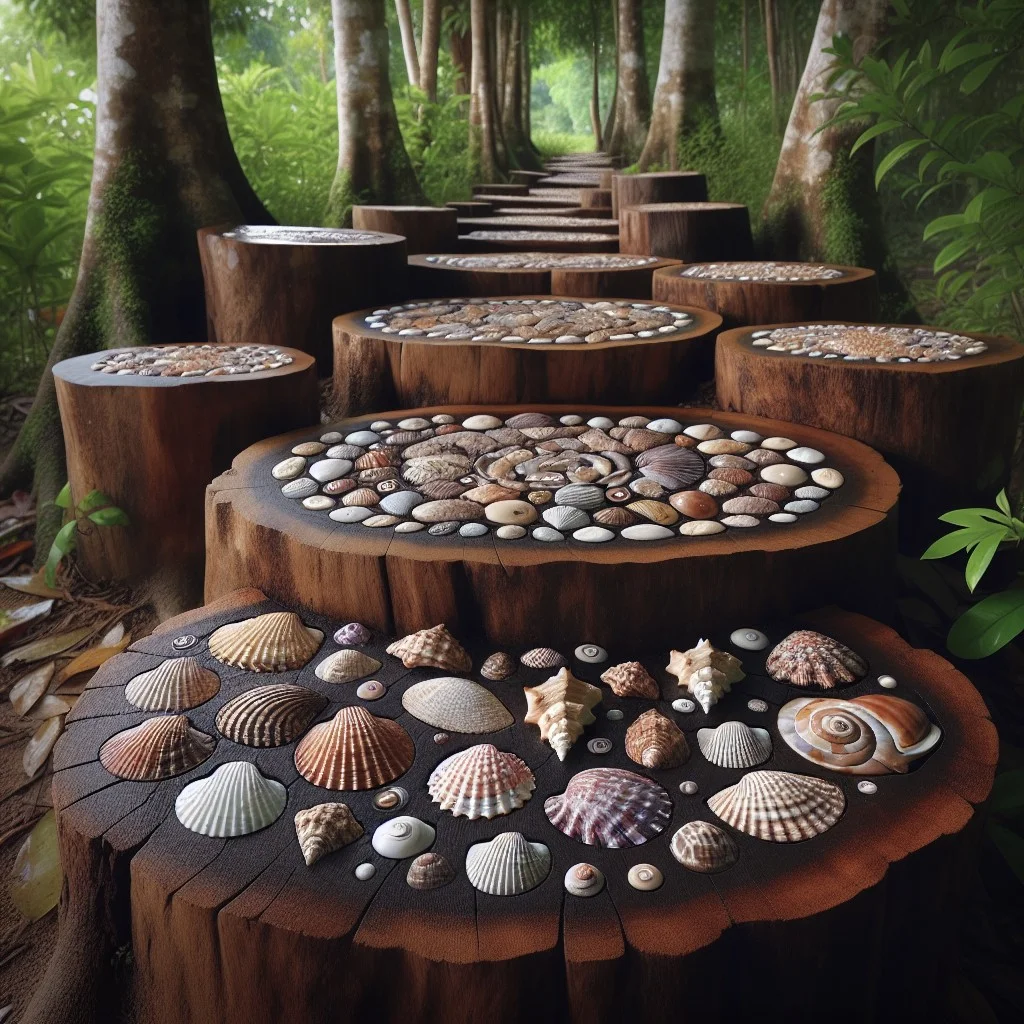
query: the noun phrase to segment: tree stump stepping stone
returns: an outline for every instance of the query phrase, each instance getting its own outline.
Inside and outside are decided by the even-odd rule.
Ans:
[[[351,416],[393,407],[486,401],[495,403],[569,401],[586,402],[677,401],[711,377],[715,334],[721,322],[717,315],[701,310],[616,299],[551,298],[540,294],[510,297],[427,299],[340,317],[335,323],[334,409],[340,415]]]
[[[481,183],[472,185],[472,194],[475,196],[479,194],[512,196],[523,197],[528,196],[530,186],[521,184],[503,183]]]
[[[495,212],[495,203],[488,200],[473,199],[475,200],[449,201],[445,207],[456,210],[457,216],[488,216]],[[497,202],[504,203],[507,197],[493,197]]]
[[[916,1019],[939,1012],[960,922],[957,880],[976,852],[975,808],[991,790],[999,742],[983,702],[968,680],[933,652],[912,649],[893,630],[860,615],[828,608],[795,620],[720,619],[701,655],[698,632],[681,617],[670,643],[636,649],[617,632],[566,631],[555,648],[539,651],[532,639],[498,649],[463,632],[403,639],[401,661],[389,635],[279,605],[250,589],[173,619],[102,666],[81,697],[54,752],[53,792],[65,877],[56,955],[26,1019],[32,1024],[69,1024],[84,985],[97,991],[100,1006],[124,990],[111,976],[116,949],[132,941],[133,993],[139,1024],[216,1020],[222,1024],[294,1024],[320,1019],[328,1005],[345,1021],[370,1005],[375,1020],[463,1020],[663,1020],[684,1005],[710,1019],[808,1017],[805,1009],[834,1001],[837,970],[857,970],[857,999],[831,1006],[830,1020]],[[290,629],[314,638],[276,674],[223,663],[224,627],[282,611]],[[187,659],[220,686],[205,702],[176,712],[142,710],[128,699],[140,677]],[[798,650],[839,655],[856,669],[840,690],[795,685],[780,678],[775,651],[797,629],[816,631]],[[741,669],[707,713],[665,668],[695,657]],[[830,726],[847,734],[874,730],[885,765],[850,743],[812,761],[805,737]],[[169,758],[126,757],[124,735],[156,735],[162,718],[175,725]],[[567,692],[588,702],[547,722],[547,736],[574,735],[562,761],[533,720]],[[361,745],[338,751],[330,722],[360,722]],[[356,791],[343,772],[376,759],[388,765]],[[308,865],[296,831],[297,827],[328,851]],[[326,682],[340,656],[356,666],[352,682]],[[334,775],[321,773],[309,750],[336,755]],[[362,699],[358,679],[373,675],[379,699]],[[501,766],[498,785],[481,780],[487,765]],[[291,730],[282,736],[260,731],[284,720]],[[646,690],[622,690],[625,678],[643,680]],[[230,777],[248,782],[233,793],[223,782]],[[793,985],[794,965],[805,965],[806,977]],[[281,745],[246,746],[261,735]],[[722,767],[738,750],[740,767]]]
[[[452,246],[456,243],[458,232],[457,222],[459,214],[455,210],[445,207],[366,205],[354,205],[352,209],[353,227],[360,230],[405,236],[408,254],[434,251]]]
[[[612,216],[612,193],[610,189],[600,188],[581,190],[580,199],[580,206],[584,209],[590,209],[599,210],[604,216]]]
[[[375,414],[263,441],[245,450],[207,490],[207,600],[242,586],[257,586],[279,600],[403,633],[444,621],[461,631],[503,643],[528,637],[555,647],[566,634],[616,635],[642,646],[674,632],[681,622],[700,632],[727,615],[768,616],[833,600],[887,615],[895,550],[895,515],[900,481],[878,453],[859,442],[813,428],[699,408],[513,405],[443,406]],[[321,457],[297,462],[292,450],[319,441],[330,446]]]
[[[548,176],[548,172],[517,168],[510,171],[510,176],[513,184],[524,184],[528,186],[532,185],[538,180]]]
[[[52,368],[64,437],[71,494],[76,504],[98,489],[129,516],[129,526],[94,526],[78,535],[79,564],[92,579],[139,581],[157,575],[167,604],[178,609],[193,606],[203,591],[203,497],[208,481],[227,468],[238,450],[272,433],[317,423],[320,414],[316,367],[311,355],[290,348],[186,344],[115,349],[60,361]]]
[[[698,263],[672,268],[656,274],[653,285],[655,297],[663,301],[694,305],[719,312],[727,328],[848,317],[857,321],[872,321],[877,318],[879,301],[876,274],[870,269],[846,266],[809,263],[748,261],[742,262]]]
[[[445,253],[423,254],[409,257],[410,288],[414,295],[424,297],[548,294],[589,298],[604,297],[646,299],[651,297],[652,275],[657,269],[679,266],[677,262],[650,256],[596,253],[557,253],[523,252],[467,254]]]
[[[222,344],[289,345],[314,355],[321,376],[331,372],[331,322],[335,316],[364,306],[368,302],[394,302],[404,294],[407,251],[404,236],[345,229],[308,227],[231,225],[199,229],[198,236],[206,299],[209,340]]]
[[[564,213],[521,212],[510,214],[497,214],[487,217],[463,217],[458,220],[459,231],[466,232],[481,230],[512,228],[526,230],[599,233],[617,235],[619,230],[618,222],[613,220],[593,217],[580,217],[570,214],[571,207]]]
[[[468,231],[459,236],[459,246],[463,252],[486,252],[498,250],[523,251],[580,252],[619,252],[619,235],[595,231],[586,231],[510,229],[493,228]]]
[[[612,179],[611,189],[613,216],[617,216],[622,207],[661,203],[677,203],[706,202],[708,198],[706,179],[703,174],[693,171],[665,171],[634,174],[615,174]]]
[[[898,471],[905,486],[900,519],[908,540],[919,546],[937,533],[936,516],[955,507],[990,505],[1008,478],[1024,393],[1024,348],[1008,338],[953,333],[930,327],[818,321],[812,324],[783,324],[769,328],[743,327],[720,334],[716,350],[716,384],[718,400],[724,408],[760,415],[789,417],[862,440],[884,453]]]
[[[621,207],[618,211],[621,251],[675,258],[687,263],[726,260],[750,260],[753,256],[753,244],[747,207],[739,204],[712,202],[691,202],[687,203],[658,203]]]
[[[536,183],[536,187],[543,188],[570,188],[577,189],[582,188],[599,187],[601,171],[594,169],[572,169],[559,172],[555,174],[541,179]]]
[[[541,210],[555,208],[566,208],[573,205],[578,205],[579,199],[566,191],[560,191],[559,195],[547,195],[543,196],[529,195],[517,196],[497,194],[476,194],[473,199],[491,202],[494,206],[509,209],[530,209]]]
[[[583,192],[585,188],[574,186],[564,185],[559,187],[531,187],[528,198],[554,200],[558,200],[578,206]]]

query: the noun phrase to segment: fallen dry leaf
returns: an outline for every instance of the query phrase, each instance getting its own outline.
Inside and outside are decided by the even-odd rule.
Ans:
[[[0,668],[20,662],[27,663],[58,655],[69,649],[89,636],[94,631],[89,627],[83,627],[66,633],[42,638],[10,651],[0,659]]]
[[[95,673],[88,672],[81,673],[56,687],[53,692],[58,696],[64,697],[81,695],[84,691],[92,677]]]
[[[10,893],[14,904],[20,913],[30,921],[38,920],[51,911],[59,901],[63,877],[60,861],[55,815],[52,809],[37,822],[17,853],[11,876]]]
[[[26,746],[23,756],[23,767],[26,774],[29,778],[33,778],[45,763],[64,728],[64,716],[58,716],[45,721],[33,734]]]
[[[66,713],[71,710],[72,705],[61,697],[50,694],[46,694],[35,704],[25,716],[30,719],[43,721]]]
[[[102,648],[109,647],[114,647],[120,645],[124,639],[125,635],[125,627],[122,619],[106,633],[97,646]],[[130,638],[124,645],[130,642]]]
[[[43,576],[44,570],[40,571],[32,575],[17,575],[0,577],[0,583],[13,590],[34,596],[46,598],[65,598],[64,592],[47,586]]]
[[[55,672],[55,662],[50,662],[31,671],[16,682],[12,688],[9,696],[10,702],[16,714],[23,717],[46,691]]]
[[[116,654],[120,653],[131,643],[131,635],[125,635],[122,627],[120,638],[111,645],[101,644],[83,651],[59,672],[54,684],[57,688],[75,675],[95,669],[99,667]]]
[[[0,610],[0,647],[13,641],[23,634],[33,622],[49,614],[53,606],[53,599],[8,610]],[[6,666],[9,655],[5,655],[2,664]]]

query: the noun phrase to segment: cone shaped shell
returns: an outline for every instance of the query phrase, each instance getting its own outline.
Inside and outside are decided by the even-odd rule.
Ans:
[[[404,773],[412,765],[415,753],[412,739],[397,722],[373,715],[360,705],[342,708],[330,721],[314,726],[300,742],[295,750],[295,765],[300,774],[312,784],[331,790],[367,790],[386,784]]]
[[[362,679],[377,671],[381,666],[381,662],[352,648],[345,648],[331,655],[317,664],[314,674],[321,680],[335,684],[343,684]]]
[[[426,852],[416,857],[410,865],[406,878],[407,884],[412,888],[423,891],[442,887],[454,881],[456,874],[454,867],[448,859],[441,854],[434,852]]]
[[[421,630],[392,643],[387,648],[387,653],[401,659],[406,668],[423,667],[432,667],[448,671],[469,672],[472,666],[471,658],[443,624],[427,629]]]
[[[635,763],[654,770],[665,770],[680,766],[688,759],[690,753],[684,733],[675,723],[654,708],[640,715],[628,728],[625,737],[625,749],[627,754]]]
[[[147,711],[183,711],[199,706],[217,694],[220,688],[220,682],[216,673],[201,666],[195,657],[169,658],[155,668],[134,677],[126,686],[125,697],[133,705]]]
[[[599,678],[608,685],[618,697],[631,697],[655,700],[659,698],[660,692],[657,682],[640,662],[633,661],[619,664],[608,668]]]
[[[697,739],[701,752],[710,763],[727,768],[749,768],[767,761],[771,755],[772,745],[769,732],[761,728],[753,728],[739,721],[728,721],[715,728],[698,729]]]
[[[219,766],[210,776],[187,785],[176,798],[175,812],[182,825],[198,834],[224,838],[245,835],[269,826],[281,815],[287,800],[287,791],[280,782],[267,778],[250,762],[234,761]]]
[[[769,655],[766,662],[767,671],[773,679],[799,686],[814,686],[830,689],[852,683],[866,676],[868,664],[856,653],[835,639],[811,630],[799,630],[792,633],[776,646]]]
[[[277,672],[300,668],[311,659],[323,640],[322,632],[304,625],[298,615],[293,612],[273,612],[223,626],[214,632],[209,639],[209,649],[213,657],[225,664],[255,672]]]
[[[550,822],[563,833],[585,844],[613,849],[641,845],[665,830],[672,812],[672,803],[665,789],[651,780],[629,771],[611,768],[587,769],[572,777],[563,793],[549,797],[545,802],[545,812]]]
[[[673,835],[670,845],[671,852],[677,861],[690,870],[701,873],[715,873],[725,870],[737,861],[739,853],[736,843],[731,836],[718,826],[708,822],[698,820],[689,822],[683,826]]]
[[[210,736],[192,727],[186,715],[169,715],[149,719],[135,727],[118,733],[106,741],[99,750],[99,761],[108,772],[121,778],[139,781],[151,781],[168,778],[185,773],[208,759],[214,750],[216,741]]]
[[[457,677],[440,677],[416,683],[402,695],[402,706],[417,719],[436,728],[456,733],[491,733],[512,725],[515,720],[506,707],[487,689],[474,681]]]
[[[677,678],[679,686],[685,688],[693,696],[706,712],[736,683],[746,676],[738,659],[729,653],[717,650],[706,640],[701,640],[696,647],[684,652],[672,650],[666,670]]]
[[[345,803],[323,803],[296,813],[294,820],[297,838],[306,864],[311,866],[324,856],[342,848],[363,835],[364,830]]]
[[[551,866],[551,855],[548,847],[541,843],[530,842],[519,832],[500,833],[492,841],[475,844],[469,848],[466,858],[466,870],[470,883],[478,890],[497,896],[512,896],[524,893],[538,886],[549,874]]]
[[[578,679],[566,668],[561,668],[558,673],[539,686],[524,689],[528,704],[528,708],[524,721],[528,724],[537,725],[540,730],[540,737],[554,749],[560,760],[564,760],[571,746],[582,733],[584,727],[597,721],[591,710],[602,700],[601,689]]]
[[[306,687],[289,684],[271,684],[254,688],[236,696],[223,705],[216,717],[216,728],[227,738],[239,744],[256,747],[275,747],[289,743],[298,738],[310,723],[327,705],[327,698]]]
[[[455,816],[463,816],[470,819],[487,818],[507,814],[523,805],[530,798],[535,787],[534,775],[526,764],[514,754],[500,751],[491,744],[480,744],[459,752],[441,762],[431,775],[428,784],[428,791],[433,800],[444,810],[449,810]]]
[[[738,783],[713,795],[708,801],[709,808],[730,826],[751,836],[771,842],[797,842],[823,833],[837,822],[845,809],[845,798],[841,789],[833,783],[812,777],[771,770],[759,770],[744,775]]]

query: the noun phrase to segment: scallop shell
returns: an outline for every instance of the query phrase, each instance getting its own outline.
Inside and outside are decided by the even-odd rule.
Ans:
[[[705,464],[701,456],[693,450],[681,447],[673,443],[664,445],[646,450],[636,457],[635,464],[643,476],[656,482],[673,491],[690,487],[704,476]]]
[[[401,725],[389,719],[375,716],[361,706],[343,707],[331,720],[314,726],[300,742],[295,750],[295,765],[300,774],[314,785],[333,790],[362,790],[376,788],[402,775],[413,763],[415,752],[413,741]]]
[[[287,790],[279,781],[263,776],[253,763],[241,761],[233,761],[221,765],[209,776],[191,783],[182,790],[175,801],[175,812],[182,825],[198,834],[222,838],[240,836],[255,832],[272,824],[281,815],[287,800]]]
[[[727,721],[714,728],[705,728],[698,730],[697,739],[701,752],[710,763],[727,768],[749,768],[767,761],[773,752],[770,733],[762,728],[753,728],[740,721]]]
[[[414,859],[410,865],[406,878],[407,883],[411,888],[423,891],[442,887],[454,881],[456,874],[454,867],[448,859],[441,854],[434,852],[427,852],[421,854]]]
[[[183,711],[199,706],[216,695],[220,688],[220,681],[216,673],[201,666],[197,658],[193,657],[169,658],[155,668],[135,676],[126,686],[125,697],[133,705],[147,711]]]
[[[671,852],[677,861],[689,870],[707,874],[721,872],[738,861],[739,851],[734,839],[716,824],[700,820],[685,823],[673,836],[670,845]]]
[[[564,877],[564,884],[566,889],[570,894],[582,897],[589,897],[599,894],[605,887],[605,875],[596,867],[588,863],[582,862],[569,868]]]
[[[416,632],[390,644],[386,649],[388,654],[400,658],[406,668],[423,667],[432,667],[444,670],[467,672],[472,668],[471,658],[442,623],[434,627]]]
[[[504,832],[489,841],[475,844],[468,849],[466,857],[466,870],[470,883],[478,890],[496,896],[512,896],[524,893],[540,885],[549,874],[551,866],[551,855],[548,847],[541,843],[529,842],[520,832]]]
[[[571,505],[557,505],[544,510],[543,517],[548,525],[556,529],[564,531],[570,531],[588,526],[590,520],[586,512]]]
[[[327,705],[327,698],[306,687],[290,684],[270,684],[251,689],[233,698],[223,705],[216,717],[216,728],[227,738],[239,744],[256,747],[275,747],[289,743],[298,738],[310,723]]]
[[[612,506],[601,509],[594,513],[593,518],[595,522],[605,526],[628,526],[639,522],[639,518],[636,514],[621,506]]]
[[[520,662],[523,666],[534,669],[552,669],[567,665],[567,659],[560,653],[550,648],[534,648],[521,655]]]
[[[151,781],[169,778],[186,772],[207,760],[213,752],[216,742],[214,738],[192,727],[186,715],[171,715],[147,719],[137,726],[117,733],[101,745],[98,758],[106,770],[117,777],[137,781]]]
[[[601,681],[609,685],[615,695],[622,697],[632,697],[655,700],[660,696],[659,684],[640,662],[633,661],[619,664],[607,669],[601,676]]]
[[[323,641],[323,633],[316,629],[306,627],[295,612],[272,612],[220,627],[209,638],[209,650],[213,657],[225,664],[255,672],[279,672],[303,667],[313,656]]]
[[[672,803],[665,789],[651,780],[627,770],[611,768],[596,768],[582,771],[571,778],[564,792],[550,797],[545,801],[544,810],[550,822],[563,833],[587,845],[613,849],[641,845],[664,831],[672,814]]]
[[[493,681],[501,681],[513,675],[516,670],[516,665],[511,656],[503,652],[497,652],[486,658],[479,672],[483,678]]]
[[[604,503],[604,493],[601,487],[590,484],[568,484],[557,489],[554,496],[555,502],[559,505],[571,507],[584,511],[591,510],[601,507]]]
[[[646,768],[666,770],[680,766],[688,759],[690,753],[684,733],[675,723],[654,708],[640,715],[628,728],[625,737],[625,750],[630,759]]]
[[[539,726],[541,740],[548,742],[560,760],[564,760],[571,746],[582,733],[584,727],[597,721],[591,710],[603,699],[599,688],[576,678],[568,669],[563,667],[559,672],[540,685],[524,689],[528,704],[525,723]]]
[[[342,848],[362,836],[364,832],[362,825],[356,820],[350,808],[345,803],[329,802],[316,805],[296,813],[294,821],[297,838],[306,864],[310,867],[324,856]]]
[[[417,719],[436,728],[459,733],[491,733],[513,725],[513,717],[504,705],[489,690],[472,680],[456,677],[439,677],[416,683],[402,694],[402,706]]]
[[[672,525],[679,519],[679,515],[672,506],[664,502],[651,499],[643,499],[638,501],[630,502],[625,508],[648,521],[665,526]]]
[[[698,702],[706,713],[734,684],[745,677],[740,661],[733,655],[714,648],[709,641],[701,639],[697,646],[685,652],[671,651],[667,672],[676,676],[679,686],[685,688]]]
[[[436,833],[433,827],[420,819],[410,816],[402,815],[389,819],[378,826],[374,832],[371,841],[372,848],[381,856],[397,860],[418,855],[426,850],[435,841]]]
[[[855,682],[866,675],[868,666],[864,659],[843,644],[823,634],[809,630],[799,630],[790,634],[773,649],[766,660],[766,668],[772,679],[800,686],[819,686],[825,690]]]
[[[500,751],[491,744],[479,744],[459,752],[441,762],[433,771],[428,782],[428,791],[434,802],[439,804],[442,810],[449,810],[455,816],[463,816],[471,820],[507,814],[525,804],[530,798],[535,787],[534,775],[527,765],[514,754]]]
[[[939,727],[930,722],[923,710],[910,702],[890,695],[877,694],[846,701],[831,697],[793,699],[781,708],[778,718],[779,733],[789,746],[806,759],[846,774],[873,775],[907,772],[912,761],[931,751],[942,737]]]
[[[759,770],[744,775],[738,783],[715,794],[707,800],[709,808],[730,826],[751,836],[771,842],[795,842],[811,838],[828,830],[839,820],[845,808],[845,798],[841,789],[833,783],[821,779],[774,770]]]
[[[326,682],[334,684],[346,684],[366,677],[380,669],[382,663],[378,660],[351,648],[344,648],[324,659],[315,668],[316,677]]]

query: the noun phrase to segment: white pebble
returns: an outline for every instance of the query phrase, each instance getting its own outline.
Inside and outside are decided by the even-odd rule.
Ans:
[[[696,708],[695,702],[686,698],[680,698],[672,701],[672,707],[676,712],[685,714],[692,713]]]
[[[786,451],[797,447],[797,442],[788,438],[775,436],[766,438],[761,443],[761,447],[769,450],[782,451]]]
[[[811,479],[816,483],[831,490],[835,490],[845,483],[843,474],[837,470],[830,468],[819,468],[811,471]]]
[[[878,682],[881,687],[888,689],[896,688],[897,682],[895,678],[890,675],[882,675],[878,677]]]
[[[819,450],[803,446],[792,448],[787,451],[787,457],[794,461],[805,464],[817,464],[825,461],[825,455]]]
[[[587,425],[596,429],[605,430],[611,429],[615,424],[610,418],[606,417],[598,416],[587,421]]]
[[[375,514],[373,509],[364,507],[353,506],[340,508],[335,509],[329,513],[329,518],[336,522],[348,524],[361,522],[366,519]]]
[[[595,526],[587,526],[573,532],[572,537],[576,540],[587,543],[600,543],[612,540],[616,536],[613,532],[604,528]]]
[[[355,877],[361,881],[366,881],[372,879],[376,873],[376,868],[374,864],[366,862],[358,865],[354,871]]]
[[[543,526],[535,529],[532,534],[533,539],[544,542],[555,542],[564,540],[564,535],[559,531],[551,527]]]
[[[761,631],[748,627],[742,627],[733,631],[730,636],[730,642],[739,649],[754,651],[761,650],[767,647],[769,642],[768,637]]]
[[[526,536],[527,532],[524,527],[517,525],[504,525],[495,531],[495,535],[500,539],[505,540],[515,540]]]

